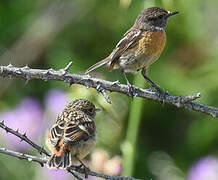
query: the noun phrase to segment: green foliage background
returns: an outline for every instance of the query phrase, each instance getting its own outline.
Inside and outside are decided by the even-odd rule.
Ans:
[[[139,12],[150,6],[159,6],[171,10],[178,10],[180,13],[170,19],[167,28],[167,44],[159,60],[148,69],[149,77],[164,89],[175,95],[184,95],[201,92],[202,96],[198,102],[218,107],[218,74],[217,70],[218,64],[218,37],[217,33],[218,25],[217,11],[218,1],[212,0],[205,1],[201,0],[161,0],[157,1],[151,0],[139,0],[135,1],[127,0],[72,0],[71,4],[79,4],[81,9],[71,12],[78,15],[57,33],[49,34],[50,38],[43,44],[38,44],[38,55],[30,61],[31,55],[27,57],[30,46],[16,52],[13,48],[25,37],[27,37],[27,41],[34,41],[34,38],[47,38],[38,36],[41,32],[41,27],[37,27],[37,32],[26,36],[35,22],[42,16],[41,21],[46,18],[42,13],[53,4],[60,1],[50,0],[27,1],[21,0],[1,0],[0,5],[0,65],[6,65],[11,62],[14,66],[23,66],[27,64],[34,68],[41,68],[46,69],[51,68],[58,69],[63,68],[71,59],[74,63],[69,71],[79,73],[83,72],[91,65],[108,55],[125,32],[133,23]],[[62,82],[33,80],[26,85],[21,79],[13,80],[4,79],[0,81],[0,111],[12,109],[25,97],[33,97],[38,99],[43,107],[44,95],[51,89],[58,88],[66,91],[71,99],[86,97],[105,110],[97,116],[96,121],[99,133],[98,142],[96,148],[102,147],[114,155],[121,155],[123,162],[123,174],[141,178],[164,179],[161,173],[165,165],[156,168],[159,161],[155,162],[155,153],[165,154],[165,159],[160,156],[159,160],[166,161],[167,166],[171,165],[176,171],[169,172],[166,179],[188,179],[187,175],[190,169],[196,161],[203,157],[216,156],[218,152],[218,120],[206,115],[137,98],[132,99],[117,93],[111,93],[112,105],[108,105],[102,96],[93,90],[74,85],[70,87]],[[40,166],[0,154],[0,179],[37,179]],[[117,79],[124,83],[125,82],[120,71],[108,72],[103,67],[95,71],[96,76],[112,81]],[[128,75],[132,82],[141,87],[149,87],[140,75]],[[0,146],[4,148],[8,144],[1,139]],[[69,3],[69,0],[62,0],[61,3]],[[13,54],[14,51],[19,54],[19,58]],[[67,14],[62,13],[63,18],[67,18]],[[44,144],[43,137],[39,143]],[[12,54],[6,57],[7,52]]]

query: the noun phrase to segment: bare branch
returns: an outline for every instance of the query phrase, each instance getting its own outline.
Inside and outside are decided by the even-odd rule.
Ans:
[[[4,124],[4,121],[0,122],[0,127],[4,129],[7,133],[10,133],[20,138],[22,142],[23,141],[24,141],[30,145],[35,149],[41,154],[46,154],[44,155],[50,156],[50,153],[43,148],[39,146],[29,139],[26,135],[26,133],[22,134],[18,132],[20,131],[16,130],[16,131],[8,127]]]
[[[143,180],[141,179],[137,179],[132,177],[118,176],[113,176],[107,175],[100,173],[95,172],[90,170],[88,173],[88,175],[89,175],[102,178],[109,180]],[[71,169],[75,170],[76,171],[84,174],[85,172],[84,168],[80,168],[72,166]]]
[[[22,78],[26,80],[37,79],[41,79],[46,81],[49,80],[53,80],[62,81],[66,83],[73,84],[78,84],[83,85],[87,87],[91,87],[96,89],[100,86],[102,89],[107,90],[113,92],[117,92],[125,94],[129,96],[129,89],[127,85],[121,84],[117,81],[113,82],[108,81],[92,77],[88,75],[76,74],[61,70],[55,70],[51,69],[47,70],[35,69],[31,69],[28,67],[18,68],[11,65],[6,66],[0,66],[0,76],[3,77],[13,78],[17,77],[18,78]],[[192,101],[200,97],[200,93],[197,93],[193,95],[183,96],[175,96],[168,94],[165,97],[164,101],[166,104],[170,104],[175,106],[179,108],[183,108],[200,112],[210,115],[215,118],[218,117],[218,108],[217,108]],[[151,90],[147,89],[143,89],[133,86],[133,89],[136,97],[141,97],[146,99],[155,101],[162,102],[162,100],[157,93]]]
[[[43,166],[44,168],[45,163],[46,165],[47,159],[45,158],[41,158],[34,156],[33,156],[26,154],[10,150],[9,150],[5,148],[0,148],[0,153],[15,157],[16,157],[23,160],[28,160],[30,162],[36,162],[40,164],[42,168]],[[81,178],[75,174],[76,173],[71,170],[69,170],[70,173],[79,180],[82,180],[82,178]]]
[[[0,148],[0,153],[15,157],[19,158],[20,159],[28,160],[30,162],[35,162],[39,163],[42,167],[46,164],[47,160],[47,158],[41,158],[18,152],[6,149],[7,148]],[[99,177],[109,180],[139,180],[141,179],[136,179],[132,177],[116,176],[104,175],[106,174],[99,173],[92,171],[88,171],[88,175],[92,176]],[[81,179],[77,174],[76,176],[75,172],[82,174],[86,173],[85,172],[84,168],[82,168],[75,166],[71,166],[68,171],[74,176],[78,179],[80,180]]]
[[[34,161],[32,162],[36,162],[38,163],[43,167],[46,162],[47,162],[47,159],[43,158],[38,158],[40,157],[33,156],[18,152],[6,149],[7,148],[0,148],[0,153],[15,157],[18,157],[16,158],[27,160],[31,162]]]
[[[75,179],[82,180],[84,179],[76,174],[74,173],[76,172],[71,169],[68,169],[69,174],[70,173],[75,177],[77,178]]]

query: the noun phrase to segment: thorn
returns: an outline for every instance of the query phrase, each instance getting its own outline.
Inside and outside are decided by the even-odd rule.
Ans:
[[[105,89],[99,84],[98,84],[96,88],[97,91],[102,93],[102,94],[108,103],[111,104],[111,100]]]
[[[215,118],[217,117],[217,113],[213,112],[211,113],[210,113],[214,119]]]
[[[17,74],[21,75],[22,74],[22,70],[20,68],[16,71],[16,75]]]
[[[19,133],[19,129],[17,129],[16,132]]]
[[[23,135],[24,137],[28,137],[26,135],[26,131]]]
[[[38,151],[41,156],[42,152],[41,149],[40,151],[39,149]]]
[[[99,85],[101,84],[97,85],[96,89],[99,93],[101,90],[101,85]]]
[[[89,74],[84,74],[89,78],[93,77]]]
[[[49,70],[45,70],[47,71],[44,73],[42,74],[49,75],[50,74]]]
[[[55,70],[52,68],[48,69],[48,71],[49,73]]]
[[[201,94],[200,93],[196,93],[196,94],[185,96],[181,96],[181,99],[180,100],[182,104],[193,101],[201,97]]]
[[[28,65],[26,63],[26,66],[21,69],[28,70],[30,69]]]
[[[12,75],[10,74],[8,74],[8,78],[11,79],[12,79]]]
[[[48,77],[42,77],[42,80],[47,81],[48,81]]]
[[[48,69],[46,73],[47,75],[51,75],[53,70],[54,69],[49,68],[51,69]]]
[[[28,83],[31,78],[27,75],[25,75],[25,85]]]
[[[27,158],[27,160],[31,162],[33,159],[31,158]]]
[[[3,126],[5,122],[4,121],[3,119],[1,122],[1,123]]]
[[[29,81],[30,80],[26,78],[25,81],[25,85],[27,85]]]
[[[65,83],[69,83],[70,79],[69,81],[69,78],[65,79],[64,80]]]
[[[67,66],[62,70],[67,71],[68,71],[71,66],[72,66],[73,62],[71,61],[70,61]]]
[[[75,82],[71,79],[69,83],[69,87],[71,87],[74,83]]]
[[[120,85],[120,81],[118,80],[117,80],[113,82],[113,85]]]
[[[10,68],[14,67],[13,66],[11,63],[6,67]]]

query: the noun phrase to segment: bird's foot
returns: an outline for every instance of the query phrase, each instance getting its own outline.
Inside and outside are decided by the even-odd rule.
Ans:
[[[133,98],[135,95],[135,91],[133,90],[135,90],[132,84],[128,82],[127,81],[127,85],[129,89],[129,96]]]
[[[82,168],[83,166],[84,170],[85,178],[88,178],[88,176],[90,169],[80,160],[78,161],[81,163],[78,167]]]
[[[155,90],[158,96],[161,100],[161,101],[164,105],[166,98],[166,96],[169,95],[168,91],[165,91],[161,90],[161,89],[158,85],[154,84],[156,85],[151,87],[153,88],[151,89]]]
[[[86,166],[84,164],[82,165],[84,169],[85,178],[88,178],[88,176],[90,169]]]

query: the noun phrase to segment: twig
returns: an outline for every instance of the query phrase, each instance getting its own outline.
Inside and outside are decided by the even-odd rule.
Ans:
[[[26,154],[10,150],[9,150],[5,148],[0,148],[0,153],[15,157],[20,158],[18,159],[28,160],[30,162],[36,162],[40,164],[42,168],[43,166],[44,168],[45,163],[46,165],[47,159],[45,158],[41,158],[34,156],[33,156]],[[69,170],[70,173],[79,180],[82,180],[82,178],[81,178],[75,174],[72,170]]]
[[[113,179],[112,176],[103,174],[102,173],[98,173],[90,170],[88,173],[89,175],[102,178],[106,179],[119,180],[143,180],[141,179],[137,179],[132,177],[118,176],[113,176]],[[82,173],[84,173],[84,170],[81,168],[76,171],[78,171]],[[75,172],[76,170],[76,168],[72,167],[74,170],[75,168]]]
[[[68,64],[63,70],[67,72],[70,68],[72,66],[73,62],[72,61],[68,63]]]
[[[197,99],[201,97],[201,94],[199,93],[194,94],[185,96],[182,97],[181,95],[181,101],[180,99],[181,103],[183,103],[183,104]],[[184,97],[185,97],[185,98],[184,99]]]
[[[47,159],[43,158],[38,158],[40,157],[33,156],[18,152],[6,149],[7,148],[0,148],[0,153],[15,157],[18,157],[16,158],[27,160],[31,162],[34,161],[32,162],[36,162],[38,163],[43,167],[46,162],[47,162]]]
[[[23,141],[24,141],[30,145],[35,149],[41,154],[46,154],[44,155],[50,156],[50,153],[43,148],[39,146],[29,139],[26,135],[26,133],[22,134],[18,132],[20,131],[16,130],[16,131],[8,127],[4,124],[4,121],[1,121],[0,123],[0,127],[3,128],[8,134],[8,132],[20,138],[22,142]]]
[[[105,89],[101,87],[100,83],[96,88],[97,91],[101,92],[104,97],[109,104],[111,104],[111,100]]]
[[[104,89],[113,92],[117,92],[125,94],[129,96],[129,89],[127,85],[121,84],[117,81],[113,82],[108,81],[92,77],[88,75],[76,74],[61,70],[55,70],[51,69],[47,70],[36,69],[32,69],[26,66],[22,68],[14,67],[11,64],[7,66],[0,66],[0,77],[16,78],[14,77],[22,78],[26,80],[37,79],[41,79],[46,81],[49,80],[56,80],[71,84],[79,84],[97,89],[99,86]],[[183,108],[200,112],[210,115],[215,118],[218,117],[218,108],[217,108],[192,101],[200,97],[200,93],[197,94],[185,96],[175,96],[168,94],[165,97],[164,101],[166,104],[170,104],[175,106],[179,108]],[[144,89],[133,86],[134,93],[136,97],[140,97],[151,100],[155,101],[162,102],[162,100],[157,93],[152,91],[148,89]]]
[[[68,169],[69,174],[70,173],[79,180],[83,180],[83,178],[82,178],[76,174],[74,173],[76,172],[71,169]]]
[[[47,159],[48,158],[41,158],[18,152],[6,149],[7,148],[0,148],[0,153],[15,157],[19,158],[20,159],[28,160],[30,162],[36,162],[38,163],[43,167],[45,163],[46,165]],[[136,179],[131,177],[117,176],[113,176],[107,175],[100,173],[99,173],[92,171],[88,171],[88,175],[92,176],[99,177],[109,180],[139,180],[141,179]],[[72,166],[71,168],[70,166],[69,172],[75,175],[74,171],[75,171],[81,174],[84,174],[85,170],[76,166]],[[75,177],[79,179],[80,177],[76,175]]]

